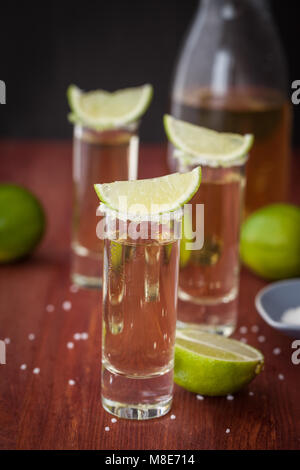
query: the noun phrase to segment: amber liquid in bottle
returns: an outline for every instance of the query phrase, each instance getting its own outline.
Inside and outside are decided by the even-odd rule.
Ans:
[[[272,203],[286,201],[288,197],[289,185],[289,152],[291,112],[289,102],[277,92],[269,89],[243,89],[239,91],[234,90],[227,92],[225,96],[215,94],[207,88],[197,88],[199,89],[188,90],[181,96],[176,97],[173,101],[171,112],[175,117],[206,127],[225,132],[233,132],[242,134],[253,133],[255,137],[255,141],[250,153],[249,160],[247,164],[247,181],[245,201],[245,207],[246,215],[264,205]]]

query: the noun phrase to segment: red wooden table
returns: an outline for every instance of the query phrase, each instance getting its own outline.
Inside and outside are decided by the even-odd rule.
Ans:
[[[47,212],[48,224],[46,236],[33,257],[19,264],[0,266],[0,339],[9,338],[11,342],[7,346],[7,365],[0,365],[0,449],[268,449],[300,449],[300,367],[291,363],[291,340],[273,330],[262,321],[256,312],[253,301],[256,294],[266,283],[243,269],[241,279],[239,328],[234,336],[247,338],[248,342],[262,350],[266,361],[265,370],[252,384],[229,401],[226,397],[197,400],[196,396],[176,386],[172,412],[160,419],[144,422],[119,420],[112,424],[111,416],[102,409],[100,398],[100,337],[101,293],[96,291],[71,292],[69,276],[71,201],[72,197],[71,164],[71,144],[67,142],[36,141],[32,142],[1,141],[0,146],[0,180],[20,183],[33,190],[42,201]],[[139,178],[167,173],[164,148],[159,146],[144,146],[141,150]],[[293,171],[292,200],[300,204],[300,165],[295,157]],[[77,332],[88,332],[88,340],[74,341],[72,336]],[[71,310],[63,310],[64,301],[71,302]],[[73,350],[66,347],[69,341],[75,342]],[[249,332],[241,334],[239,329],[246,326]],[[280,348],[280,355],[273,354],[274,348]],[[250,329],[258,325],[259,331],[255,333]],[[32,373],[35,368],[40,368],[39,374]],[[29,340],[30,333],[35,335],[35,340]],[[49,305],[54,307],[54,311],[47,311]],[[261,336],[265,337],[265,342],[258,342]],[[69,385],[69,380],[74,380],[76,385]],[[19,368],[26,363],[26,369]]]

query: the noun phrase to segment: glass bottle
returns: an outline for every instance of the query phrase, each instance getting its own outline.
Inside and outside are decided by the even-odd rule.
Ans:
[[[201,0],[196,15],[183,45],[175,71],[171,96],[171,114],[176,117],[199,125],[226,132],[254,133],[255,141],[247,166],[247,185],[245,201],[246,214],[266,204],[286,200],[288,195],[291,109],[287,95],[287,75],[284,54],[266,0]],[[172,170],[177,169],[170,150],[169,161]]]

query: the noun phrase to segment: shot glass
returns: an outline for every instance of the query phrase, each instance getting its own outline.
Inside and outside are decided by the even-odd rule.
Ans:
[[[132,220],[101,205],[105,218],[104,261],[103,282],[102,371],[102,403],[105,410],[121,418],[144,420],[161,416],[167,413],[171,408],[173,392],[173,368],[176,325],[179,249],[179,243],[181,224],[181,211],[165,214],[159,218]]]
[[[110,130],[100,131],[78,125],[74,125],[73,152],[73,181],[74,187],[73,210],[72,237],[71,250],[72,248],[71,275],[72,281],[81,287],[94,288],[100,288],[102,284],[103,242],[96,237],[96,226],[99,219],[96,213],[99,203],[98,199],[93,188],[93,183],[97,181],[104,183],[119,180],[137,179],[139,139],[137,135],[138,123],[134,123],[124,127]]]
[[[245,167],[247,156],[234,166],[222,167],[215,161],[210,166],[201,164],[202,172],[202,181],[198,191],[190,202],[192,209],[192,219],[195,218],[196,205],[202,204],[204,208],[204,226],[200,227],[202,232],[203,242],[201,249],[187,250],[184,237],[181,243],[179,285],[178,328],[190,326],[211,332],[229,336],[234,332],[237,323],[238,309],[239,277],[240,266],[239,257],[239,242],[245,184]],[[195,224],[195,220],[184,220],[185,232],[191,232]],[[194,167],[182,163],[177,159],[177,170],[182,171],[189,171]],[[192,223],[190,229],[185,226]]]

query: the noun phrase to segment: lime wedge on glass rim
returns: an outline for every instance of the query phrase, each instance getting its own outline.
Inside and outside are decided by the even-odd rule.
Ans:
[[[132,208],[136,207],[139,216],[148,215],[156,215],[168,212],[175,211],[190,200],[197,191],[200,185],[201,179],[201,168],[197,167],[190,172],[184,173],[174,173],[166,176],[149,179],[126,181],[119,181],[111,183],[95,184],[95,190],[99,198],[105,205],[111,209],[119,212],[123,212],[123,208],[122,204],[125,197],[127,212],[134,214],[134,208],[132,213]]]
[[[236,340],[225,338],[221,336],[192,329],[191,327],[176,331],[174,379],[176,383],[189,391],[203,395],[212,396],[219,396],[234,393],[253,380],[263,368],[264,358],[260,351],[250,346]]]
[[[183,159],[185,163],[210,165],[215,166],[222,166],[231,165],[244,159],[251,147],[254,139],[252,134],[241,135],[230,133],[222,133],[206,128],[195,125],[175,118],[169,115],[164,115],[164,127],[168,138],[177,150],[174,156]]]
[[[68,101],[72,112],[69,116],[70,121],[74,123],[78,122],[84,125],[98,129],[108,129],[128,124],[138,120],[145,112],[150,104],[153,94],[153,87],[149,84],[146,85],[109,92],[104,90],[99,90],[84,92],[74,84],[69,86],[67,92]]]

